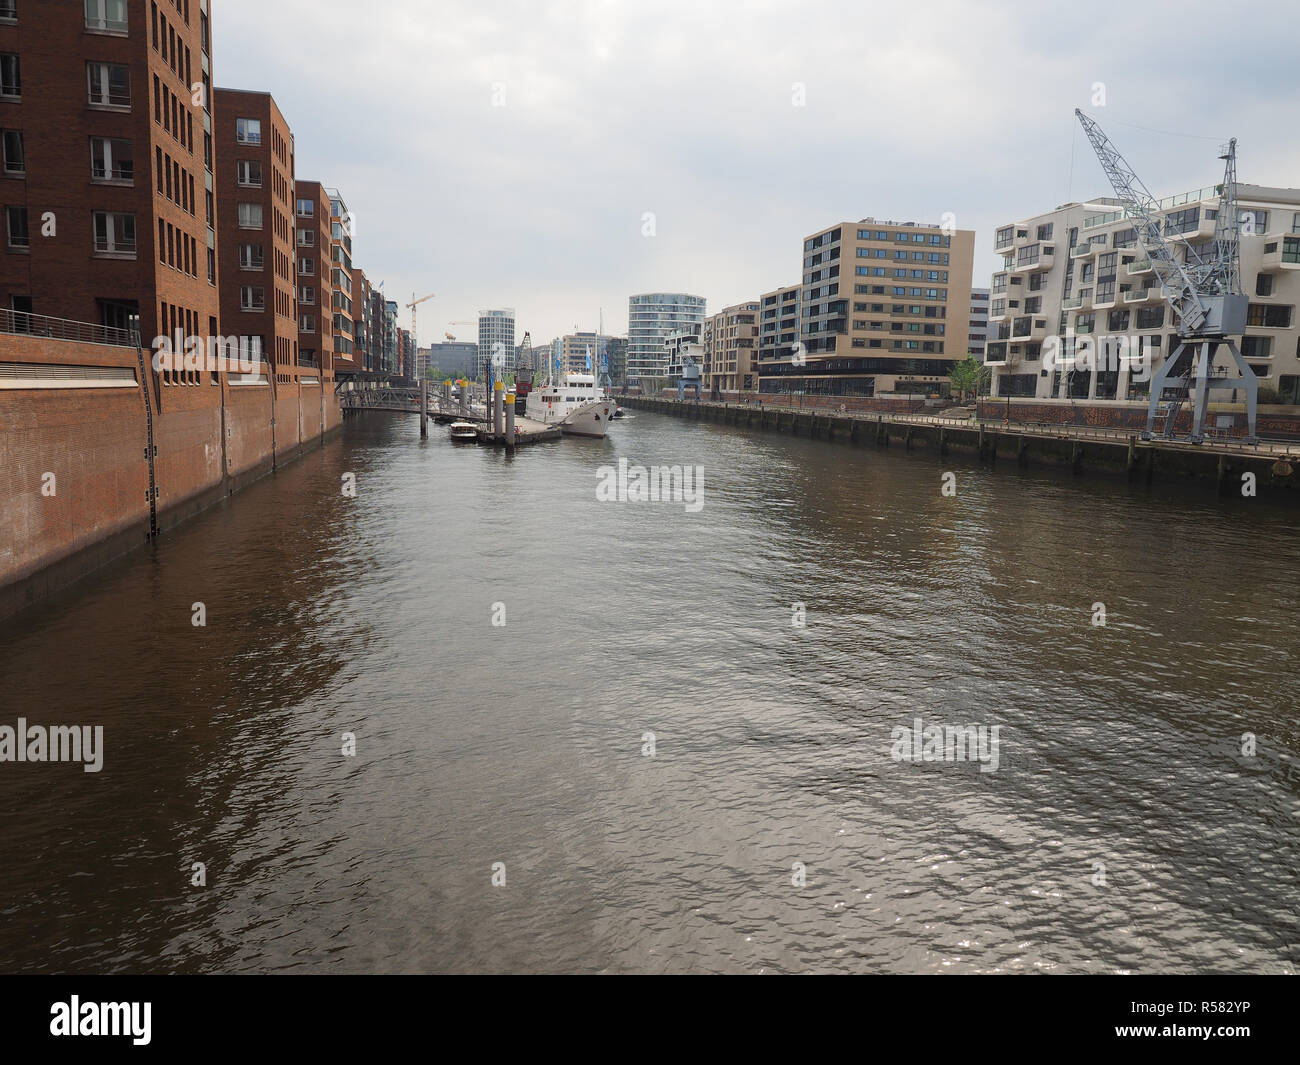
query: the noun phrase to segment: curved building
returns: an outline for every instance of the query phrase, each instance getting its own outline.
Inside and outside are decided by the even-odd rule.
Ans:
[[[646,293],[629,297],[629,317],[626,372],[628,383],[649,391],[655,388],[654,379],[662,379],[663,386],[668,384],[668,354],[664,341],[672,333],[689,332],[699,335],[703,328],[706,306],[705,298],[683,293]]]

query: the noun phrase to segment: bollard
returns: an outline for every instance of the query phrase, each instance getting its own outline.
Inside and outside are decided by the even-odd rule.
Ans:
[[[421,381],[419,421],[420,423],[420,434],[421,438],[427,438],[428,432],[427,424],[428,404],[428,380]]]
[[[492,400],[492,425],[494,436],[499,440],[503,434],[504,382],[499,380],[494,383],[494,394]]]
[[[508,450],[513,450],[515,446],[515,395],[505,395],[505,443]]]
[[[462,380],[460,387],[460,413],[462,418],[468,414],[468,381]]]

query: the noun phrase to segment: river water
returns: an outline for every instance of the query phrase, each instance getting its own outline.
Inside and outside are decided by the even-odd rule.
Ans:
[[[355,418],[326,446],[41,606],[0,624],[0,723],[103,725],[105,762],[97,774],[69,764],[0,762],[0,967],[5,971],[1295,972],[1300,956],[1300,737],[1295,717],[1300,550],[1295,511],[1185,488],[982,468],[968,460],[807,441],[631,411],[605,441],[563,440],[506,454],[419,436],[414,418],[374,413]],[[703,504],[597,501],[599,468],[618,461],[704,467]],[[995,772],[989,730],[984,761],[898,761],[895,738],[915,723],[999,729]]]

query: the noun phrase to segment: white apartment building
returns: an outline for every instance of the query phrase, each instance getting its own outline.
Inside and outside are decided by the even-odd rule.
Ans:
[[[991,395],[1084,400],[1146,400],[1150,386],[1122,360],[1089,370],[1047,367],[1042,345],[1048,337],[1122,336],[1149,349],[1153,372],[1178,344],[1176,328],[1151,266],[1136,241],[1135,226],[1118,199],[1098,198],[1000,227],[995,231],[995,250],[1005,261],[992,279],[986,361],[993,371]],[[1247,333],[1236,340],[1264,389],[1275,389],[1284,402],[1300,402],[1299,331],[1295,311],[1300,299],[1300,190],[1238,184],[1238,205],[1244,222],[1240,246],[1242,290],[1250,297]],[[1167,238],[1195,248],[1212,239],[1220,196],[1213,186],[1159,200]]]
[[[488,363],[494,361],[498,371],[507,372],[514,368],[516,346],[515,339],[515,310],[510,308],[480,310],[478,318],[478,371],[480,378],[485,378]]]
[[[629,325],[626,372],[629,383],[651,389],[654,381],[670,377],[664,339],[671,333],[686,331],[700,335],[705,317],[706,302],[704,298],[683,293],[646,293],[629,297]]]

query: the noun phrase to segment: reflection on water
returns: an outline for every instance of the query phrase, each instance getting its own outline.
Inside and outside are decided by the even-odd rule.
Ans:
[[[1300,938],[1294,677],[1300,557],[1293,514],[1260,503],[956,464],[958,497],[941,496],[939,459],[764,435],[634,412],[603,441],[563,440],[508,455],[419,437],[414,419],[372,414],[350,422],[341,438],[51,602],[0,625],[0,720],[105,726],[105,768],[1,763],[0,957],[7,971],[475,971],[1294,971]],[[623,457],[636,464],[703,464],[706,506],[596,502],[597,469]],[[927,724],[1001,726],[1000,767],[892,761],[889,734],[919,716]],[[340,493],[342,473],[357,474],[357,499]],[[192,863],[206,863],[207,887],[191,887]],[[1258,736],[1258,755],[1241,756],[1245,732]],[[1107,626],[1091,625],[1093,603],[1105,603]],[[341,755],[345,732],[356,734],[356,758]]]

